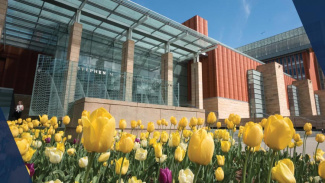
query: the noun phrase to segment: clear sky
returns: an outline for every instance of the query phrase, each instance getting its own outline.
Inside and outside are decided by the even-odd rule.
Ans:
[[[135,2],[158,13],[178,22],[181,23],[189,19],[195,15],[199,15],[208,21],[208,32],[209,36],[225,44],[234,48],[259,40],[302,26],[300,19],[292,1],[293,0],[132,0]]]

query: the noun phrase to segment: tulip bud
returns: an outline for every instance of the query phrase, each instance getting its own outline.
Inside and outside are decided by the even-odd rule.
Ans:
[[[225,157],[221,155],[216,155],[217,159],[217,162],[219,166],[223,166],[225,162]]]
[[[307,132],[312,130],[312,124],[310,123],[305,123],[304,127],[304,131]]]
[[[184,118],[180,118],[182,119],[180,120],[178,125],[182,128],[180,129],[184,129],[187,125],[188,121],[186,117],[182,117]]]
[[[217,120],[216,116],[214,112],[210,112],[208,115],[207,119],[207,123],[212,124],[216,122]]]
[[[319,143],[323,143],[325,139],[325,136],[322,134],[317,134],[315,138],[315,140]]]
[[[218,129],[221,128],[221,122],[217,122],[216,126],[217,126]]]
[[[141,131],[142,130],[144,129],[144,125],[141,124],[140,127]]]
[[[149,122],[147,127],[147,131],[150,133],[154,131],[155,129],[154,123],[153,122]]]
[[[82,132],[83,128],[81,125],[78,125],[76,128],[76,133],[80,134]]]
[[[123,130],[125,129],[127,125],[125,120],[123,119],[122,118],[119,122],[119,128]]]
[[[115,170],[116,174],[120,175],[119,174],[125,175],[127,173],[129,166],[129,160],[126,159],[128,158],[124,158],[123,166],[122,164],[123,158],[120,158],[117,162],[116,160]],[[121,165],[122,166],[122,170],[120,173]]]
[[[198,121],[198,119],[194,117],[193,116],[190,120],[190,122],[189,126],[191,127],[195,127],[197,125]]]
[[[133,120],[131,120],[131,128],[134,129],[137,127],[137,121]]]
[[[177,123],[177,121],[175,117],[173,115],[170,119],[171,124],[176,125]]]
[[[217,180],[218,181],[222,181],[224,178],[224,172],[222,168],[220,167],[218,167],[215,172],[215,176]]]
[[[110,152],[105,152],[107,153],[103,153],[99,156],[98,161],[99,162],[105,162],[109,159],[110,155]]]
[[[87,167],[88,163],[88,157],[86,156],[87,157],[80,158],[78,163],[80,168],[84,168]]]
[[[128,153],[131,152],[134,146],[134,140],[132,135],[130,134],[123,134],[120,140],[119,146],[119,150],[124,153]]]
[[[63,118],[63,122],[66,126],[67,125],[70,123],[70,117],[68,116],[64,116]]]
[[[184,159],[185,155],[185,151],[179,146],[178,146],[175,151],[175,156],[174,157],[176,161],[180,162]]]
[[[231,144],[229,141],[221,141],[221,148],[222,152],[226,153],[230,150]]]
[[[153,145],[155,152],[155,156],[156,158],[160,158],[162,155],[162,144],[161,143],[157,143]]]
[[[76,151],[74,148],[71,148],[67,150],[67,154],[70,156],[74,155]]]

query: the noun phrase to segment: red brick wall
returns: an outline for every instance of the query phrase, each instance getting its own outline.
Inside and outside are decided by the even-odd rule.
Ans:
[[[17,94],[22,94],[31,95],[33,86],[35,71],[37,62],[38,54],[40,53],[29,50],[6,45],[4,50],[4,46],[0,44],[0,87],[14,88],[14,92]]]
[[[208,36],[208,27],[207,20],[206,20],[201,17],[197,15],[188,20],[183,23],[183,25],[184,25],[205,35]]]
[[[302,53],[303,58],[303,62],[305,71],[306,78],[311,80],[313,85],[313,89],[315,90],[319,90],[319,84],[320,84],[317,80],[316,69],[315,64],[316,66],[315,60],[316,62],[315,55],[315,54],[311,48],[310,50]]]

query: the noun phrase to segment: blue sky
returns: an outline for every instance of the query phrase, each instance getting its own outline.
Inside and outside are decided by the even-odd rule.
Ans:
[[[298,27],[302,26],[300,19],[292,1],[293,0],[132,0],[135,2],[143,6],[159,13],[178,22],[182,23],[195,15],[199,15],[208,21],[208,30],[209,36],[221,42],[234,48],[284,32]]]

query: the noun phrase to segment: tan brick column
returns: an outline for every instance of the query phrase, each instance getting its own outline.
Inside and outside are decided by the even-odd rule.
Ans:
[[[297,87],[298,93],[298,99],[300,112],[300,116],[308,116],[317,115],[316,107],[315,98],[313,87],[311,80],[307,79],[308,80],[302,80],[294,81],[293,84],[294,85]]]
[[[3,29],[5,24],[6,12],[7,12],[8,0],[0,0],[0,38],[1,40]]]
[[[202,71],[202,63],[200,62],[196,62],[191,64],[191,100],[192,106],[195,106],[196,108],[203,109],[203,90]]]
[[[64,110],[68,112],[68,107],[69,103],[73,102],[74,100],[75,91],[77,75],[79,58],[80,49],[82,32],[82,24],[76,22],[71,26],[70,31],[69,43],[68,45],[67,52],[68,70],[65,77],[66,77],[66,85],[64,103]]]
[[[124,92],[121,92],[120,94],[120,99],[123,100],[128,101],[132,101],[132,95],[133,77],[134,57],[134,52],[135,42],[132,40],[128,40],[123,43],[122,52],[121,72],[121,74],[125,77],[121,77],[120,86],[120,90]]]
[[[325,116],[325,90],[318,90],[313,92],[319,96],[319,104],[320,108],[321,116]]]
[[[283,68],[284,67],[280,64],[275,62],[271,62],[271,63],[261,65],[257,67],[257,71],[261,72],[263,76],[264,93],[265,97],[266,111],[267,114],[279,114],[285,116],[290,116],[290,112],[288,107],[286,95],[287,90],[285,86]]]
[[[164,101],[166,105],[172,106],[173,104],[173,54],[169,52],[167,52],[161,56],[161,78],[163,82],[162,85],[162,96]]]

